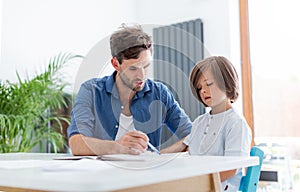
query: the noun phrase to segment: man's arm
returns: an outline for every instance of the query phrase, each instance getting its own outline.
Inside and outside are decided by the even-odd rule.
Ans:
[[[166,148],[161,150],[160,152],[163,153],[171,153],[182,152],[187,151],[188,146],[183,143],[183,142],[185,138],[181,139],[181,140]]]
[[[116,141],[106,140],[102,140],[97,138],[87,137],[81,134],[76,134],[70,137],[69,141],[69,145],[72,151],[72,155],[93,155],[116,154],[135,154],[133,155],[139,154],[147,149],[147,143],[149,139],[145,134],[139,131],[132,131],[126,133],[121,139]]]
[[[80,134],[77,134],[72,136],[69,140],[69,145],[72,151],[73,156],[74,155],[94,155],[115,154],[120,153],[135,154],[139,154],[138,150],[131,149],[128,147],[120,145],[119,143],[114,141],[97,139],[98,138],[87,137]]]
[[[172,132],[180,139],[185,137],[186,136],[191,132],[192,124],[188,116],[180,106],[178,102],[175,99],[172,93],[166,86],[162,84],[161,89],[162,94],[161,101],[165,104],[166,110],[166,115],[165,122],[167,126],[170,130]]]

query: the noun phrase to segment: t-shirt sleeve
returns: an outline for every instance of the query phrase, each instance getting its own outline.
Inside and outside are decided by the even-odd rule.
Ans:
[[[199,118],[200,120],[201,116],[198,116],[192,123],[191,133],[186,136],[183,142],[185,145],[189,146],[191,142],[193,137],[198,133],[196,133],[197,131],[197,127],[199,123]]]
[[[248,125],[243,119],[238,119],[240,120],[234,120],[234,122],[232,122],[232,126],[227,127],[226,131],[225,150],[224,156],[248,156],[250,155],[250,151],[251,141],[252,137],[251,130]]]
[[[191,139],[191,134],[190,134],[186,136],[183,142],[185,145],[189,146]]]

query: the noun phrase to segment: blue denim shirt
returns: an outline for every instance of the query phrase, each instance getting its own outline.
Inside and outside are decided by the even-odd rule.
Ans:
[[[71,123],[68,129],[68,138],[75,134],[82,134],[86,136],[93,137],[105,140],[114,140],[118,130],[119,124],[119,120],[122,105],[119,96],[114,79],[116,73],[115,71],[112,75],[101,78],[95,78],[83,83],[77,95],[73,109],[71,113]],[[160,148],[161,132],[163,127],[169,128],[178,138],[182,138],[188,135],[191,129],[191,121],[179,105],[165,85],[148,79],[145,84],[144,88],[136,93],[131,103],[130,108],[133,118],[135,129],[143,132],[147,134],[152,144],[156,147]]]

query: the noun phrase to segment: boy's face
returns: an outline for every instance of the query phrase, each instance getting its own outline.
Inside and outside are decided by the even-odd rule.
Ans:
[[[139,91],[143,89],[145,82],[147,78],[147,72],[150,65],[152,61],[152,58],[150,50],[145,50],[143,51],[142,51],[137,59],[127,59],[129,60],[124,59],[121,65],[120,64],[119,76],[124,85],[131,89],[135,91]]]
[[[199,94],[204,104],[205,104],[210,107],[212,107],[212,111],[215,107],[222,106],[228,102],[228,97],[227,99],[226,93],[219,88],[217,83],[212,74],[210,71],[205,71],[201,76],[198,82],[197,90],[198,89],[199,90]]]

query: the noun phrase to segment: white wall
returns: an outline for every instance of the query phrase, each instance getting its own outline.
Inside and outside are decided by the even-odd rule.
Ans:
[[[0,0],[0,59],[1,57],[1,51],[2,37],[2,0]],[[1,59],[0,62],[0,68],[2,66],[1,63]],[[1,81],[1,77],[0,79]]]
[[[7,0],[3,0],[2,34],[1,53],[1,61],[0,80],[8,80],[15,81],[16,77],[15,72],[17,68],[23,75],[26,70],[30,76],[42,67],[41,66],[47,64],[48,59],[54,56],[60,52],[69,52],[77,54],[86,55],[93,46],[100,40],[107,36],[125,21],[131,22],[136,18],[135,14],[135,0],[128,0],[124,1],[120,0],[101,1],[95,0]],[[78,66],[73,66],[70,70],[76,73]]]
[[[16,80],[15,73],[16,68],[20,72],[28,71],[29,74],[33,74],[41,65],[46,64],[48,59],[60,52],[70,52],[87,56],[92,58],[87,61],[93,63],[93,67],[80,68],[81,77],[78,77],[77,72],[79,64],[68,70],[72,77],[71,83],[75,82],[74,78],[77,78],[77,84],[79,84],[93,74],[95,67],[108,61],[109,54],[105,48],[108,48],[108,37],[112,31],[116,30],[120,23],[137,22],[147,27],[152,26],[166,25],[193,19],[201,18],[204,24],[204,44],[208,51],[208,55],[223,55],[227,57],[239,68],[240,63],[239,40],[238,6],[238,1],[210,0],[187,0],[183,1],[177,0],[154,0],[150,1],[144,0],[112,0],[108,1],[88,0],[3,0],[2,37],[2,41],[1,45],[2,51],[0,76],[0,80]],[[102,46],[102,50],[98,48]]]
[[[218,55],[223,55],[231,58],[231,47],[232,39],[231,34],[234,30],[238,30],[238,22],[232,17],[238,16],[237,2],[236,0],[231,2],[222,0],[186,0],[182,1],[166,0],[162,1],[158,0],[146,1],[137,1],[139,9],[137,11],[138,20],[142,23],[147,24],[151,24],[166,25],[198,18],[202,19],[204,26],[204,40],[205,46],[211,54]],[[237,38],[239,41],[239,36]]]

